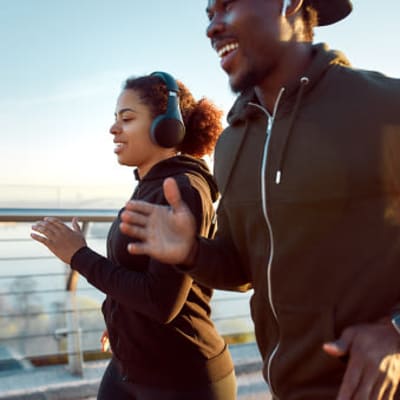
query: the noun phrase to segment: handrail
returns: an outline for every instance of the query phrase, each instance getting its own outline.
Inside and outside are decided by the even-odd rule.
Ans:
[[[81,222],[112,222],[116,217],[118,210],[116,209],[90,209],[68,208],[70,209],[60,208],[0,208],[0,222],[34,222],[45,217],[56,217],[64,221],[70,221],[73,217],[77,217]]]

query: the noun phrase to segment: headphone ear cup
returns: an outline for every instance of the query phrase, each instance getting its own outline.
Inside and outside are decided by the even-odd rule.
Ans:
[[[152,141],[156,144],[162,147],[171,148],[177,146],[183,141],[185,134],[185,127],[181,113],[179,103],[179,88],[177,83],[171,75],[165,72],[158,71],[151,73],[151,76],[158,76],[164,83],[168,91],[167,109],[165,114],[159,115],[152,122],[150,133]]]
[[[150,133],[152,141],[157,145],[162,147],[169,148],[175,147],[177,145],[182,142],[185,134],[185,128],[181,120],[171,117],[167,115],[158,115],[153,121],[151,127]]]

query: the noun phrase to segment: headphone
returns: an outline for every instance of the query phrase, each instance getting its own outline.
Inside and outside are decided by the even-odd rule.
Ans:
[[[152,123],[150,133],[152,141],[156,144],[162,147],[169,148],[175,147],[182,142],[185,135],[185,129],[179,105],[179,95],[178,97],[179,88],[177,83],[171,75],[165,72],[156,71],[150,74],[150,76],[155,76],[160,78],[165,83],[168,93],[167,109],[165,113],[157,116]]]

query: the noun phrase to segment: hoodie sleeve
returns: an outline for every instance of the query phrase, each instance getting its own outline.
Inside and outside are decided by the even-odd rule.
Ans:
[[[124,267],[116,265],[106,258],[87,247],[83,247],[72,257],[71,267],[85,277],[89,283],[118,302],[135,311],[143,314],[160,323],[168,323],[179,313],[187,297],[192,285],[192,279],[187,275],[182,273],[151,258],[147,270],[143,272],[131,271]]]
[[[189,270],[186,266],[182,268],[196,280],[207,286],[222,290],[228,290],[244,292],[251,289],[250,277],[247,276],[245,269],[240,261],[240,257],[233,243],[229,234],[229,228],[227,223],[222,205],[218,209],[218,228],[216,237],[213,239],[207,239],[199,236],[198,249],[194,264]]]
[[[119,266],[85,246],[76,252],[71,261],[71,267],[85,277],[89,283],[104,293],[110,296],[120,303],[161,323],[167,323],[176,317],[184,305],[192,286],[193,281],[191,277],[177,269],[159,262],[154,259],[150,259],[147,268],[143,271],[132,271],[123,266]],[[198,192],[190,185],[188,180],[184,180],[180,187],[183,199],[197,217],[199,233],[202,228],[202,201]]]

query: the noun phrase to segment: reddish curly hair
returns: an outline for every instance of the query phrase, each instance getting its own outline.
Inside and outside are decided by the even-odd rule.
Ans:
[[[183,141],[176,149],[181,152],[199,158],[205,155],[212,153],[217,140],[223,129],[221,120],[223,112],[212,102],[206,98],[202,98],[197,102],[191,93],[182,82],[177,81],[179,88],[179,100],[180,108],[184,124],[186,129],[186,133]],[[128,78],[123,85],[123,90],[134,90],[138,95],[143,104],[149,107],[153,119],[166,112],[168,96],[167,89],[163,80],[156,76],[147,76]]]

